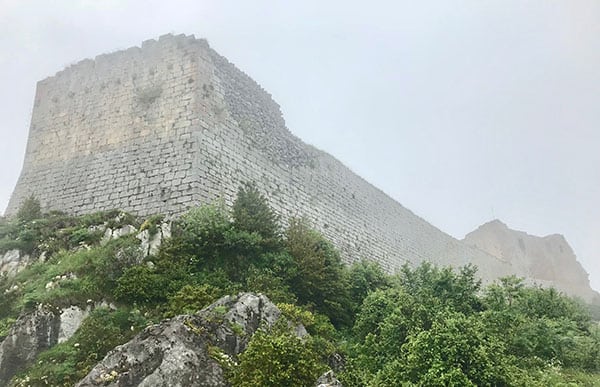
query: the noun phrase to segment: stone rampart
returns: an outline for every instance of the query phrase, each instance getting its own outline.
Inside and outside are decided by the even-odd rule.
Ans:
[[[155,213],[178,214],[190,207],[220,198],[231,205],[240,183],[254,180],[268,197],[271,205],[286,219],[292,216],[305,216],[338,247],[347,262],[365,258],[375,260],[391,273],[406,262],[418,263],[426,260],[445,265],[477,264],[484,279],[493,279],[513,272],[510,263],[456,240],[423,220],[351,171],[332,156],[302,142],[287,130],[278,105],[258,84],[210,48],[206,42],[193,37],[165,35],[157,41],[147,41],[142,46],[82,61],[38,83],[36,98],[23,170],[6,212],[14,215],[22,200],[32,194],[39,198],[44,208],[79,213],[118,208],[142,215]]]

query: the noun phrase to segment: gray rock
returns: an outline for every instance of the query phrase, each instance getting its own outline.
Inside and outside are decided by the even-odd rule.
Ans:
[[[8,276],[13,276],[21,270],[26,267],[30,260],[29,255],[22,255],[20,251],[16,249],[10,250],[0,256],[0,273],[7,273]]]
[[[106,243],[112,239],[117,239],[124,236],[135,233],[137,232],[137,228],[131,225],[125,225],[125,226],[115,229],[106,228],[104,235],[101,242]]]
[[[82,309],[76,306],[72,306],[61,310],[60,317],[60,326],[58,340],[58,344],[68,340],[77,330],[81,325],[83,321],[89,314],[89,309]]]
[[[228,386],[221,364],[233,362],[234,357],[245,349],[250,338],[260,327],[271,327],[281,315],[279,309],[264,296],[247,293],[242,293],[237,296],[226,296],[194,315],[182,315],[149,327],[135,337],[129,342],[114,349],[83,379],[75,386],[117,386],[121,387],[138,386]]]
[[[151,236],[148,229],[142,231],[135,236],[140,240],[140,247],[143,252],[144,256],[156,255],[164,239],[171,238],[171,224],[166,222],[165,222],[160,225],[158,232]]]
[[[35,311],[26,315],[20,317],[15,323],[7,336],[0,345],[0,386],[4,386],[8,384],[9,380],[19,371],[30,365],[41,351],[45,350],[50,348],[58,342],[60,327],[60,315],[58,311],[52,307],[40,305]]]
[[[331,369],[330,371],[328,371],[322,375],[317,379],[317,387],[343,387],[342,383],[336,378],[334,373]]]

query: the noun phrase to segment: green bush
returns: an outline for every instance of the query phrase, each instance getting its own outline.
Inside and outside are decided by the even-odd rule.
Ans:
[[[117,286],[114,293],[117,300],[128,303],[157,303],[167,301],[167,292],[164,290],[168,288],[167,280],[153,269],[145,265],[139,265],[126,269],[122,276],[117,281]]]
[[[219,288],[206,284],[200,285],[186,285],[173,295],[168,298],[167,310],[164,317],[171,317],[182,314],[193,314],[214,302],[219,298],[225,294]]]
[[[8,334],[13,325],[16,320],[16,319],[11,317],[7,317],[7,318],[0,319],[0,341],[2,341]]]
[[[294,260],[294,275],[290,282],[290,288],[298,298],[299,303],[313,305],[320,312],[328,316],[336,326],[347,326],[351,324],[351,311],[352,307],[348,289],[347,276],[339,255],[331,243],[326,240],[322,235],[309,227],[304,220],[292,219],[285,233],[285,247]]]
[[[256,233],[261,236],[264,240],[273,241],[278,239],[280,232],[278,222],[279,218],[269,206],[267,200],[259,191],[255,184],[251,183],[247,183],[239,188],[235,202],[232,209],[233,225],[238,231],[245,231],[249,233]]]
[[[313,386],[320,373],[324,371],[326,367],[320,363],[315,349],[311,346],[310,339],[300,339],[285,326],[279,326],[268,332],[260,330],[254,334],[246,349],[239,357],[239,364],[234,368],[230,379],[233,386],[239,387],[270,386],[274,387],[295,386]]]
[[[16,216],[19,221],[24,222],[29,222],[42,217],[40,201],[36,199],[34,195],[31,195],[22,202],[17,212]]]

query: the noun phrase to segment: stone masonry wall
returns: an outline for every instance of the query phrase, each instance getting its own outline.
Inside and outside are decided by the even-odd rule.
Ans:
[[[41,200],[44,208],[83,213],[112,208],[118,208],[142,215],[157,213],[179,214],[189,207],[221,198],[231,205],[240,183],[254,180],[268,197],[271,205],[285,218],[305,216],[340,249],[346,263],[363,258],[375,260],[391,273],[405,262],[418,263],[426,260],[445,265],[477,264],[484,279],[492,279],[514,272],[509,262],[462,243],[429,224],[355,174],[333,157],[302,142],[286,129],[279,107],[258,84],[210,48],[205,41],[192,37],[167,35],[134,48],[83,61],[39,83],[23,170],[6,213],[14,214],[20,202],[32,193]]]
[[[194,39],[176,38],[167,36],[158,42],[146,41],[142,46],[111,54],[100,55],[93,60],[84,60],[38,83],[25,160],[19,181],[8,206],[7,214],[14,213],[23,199],[32,194],[39,198],[45,209],[56,209],[74,213],[82,213],[111,208],[121,208],[140,213],[160,212],[183,208],[184,204],[192,201],[192,192],[198,188],[196,176],[190,172],[194,158],[191,129],[193,120],[198,120],[198,114],[194,110],[197,86],[201,76],[207,74],[198,58],[199,46]]]

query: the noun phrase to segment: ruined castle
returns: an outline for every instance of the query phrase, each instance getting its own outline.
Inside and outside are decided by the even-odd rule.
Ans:
[[[7,215],[14,214],[23,200],[31,195],[37,197],[45,210],[60,210],[70,213],[84,213],[117,208],[140,215],[160,213],[177,215],[191,207],[220,198],[231,205],[240,183],[254,181],[268,198],[271,206],[284,218],[304,216],[337,246],[347,263],[364,258],[376,261],[390,273],[406,262],[417,264],[423,261],[456,266],[472,263],[478,266],[481,278],[490,280],[513,273],[536,280],[535,274],[508,254],[495,254],[493,248],[457,240],[423,220],[351,171],[330,155],[302,142],[287,129],[279,108],[268,93],[249,77],[209,47],[206,41],[189,36],[166,35],[132,48],[81,61],[38,83],[23,169],[6,211]],[[582,269],[566,282],[557,277],[539,279],[587,299],[592,297],[586,272]],[[579,283],[577,290],[570,285],[572,281]]]

